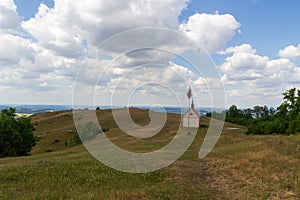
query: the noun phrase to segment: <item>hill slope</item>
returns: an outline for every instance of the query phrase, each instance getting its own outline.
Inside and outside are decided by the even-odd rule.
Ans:
[[[26,157],[0,159],[0,199],[300,199],[300,136],[281,136],[277,135],[265,136],[248,136],[244,134],[245,129],[238,126],[226,123],[219,141],[211,153],[205,159],[198,159],[197,155],[207,130],[205,126],[199,129],[196,138],[187,152],[177,161],[171,165],[158,171],[144,174],[133,174],[120,172],[105,166],[93,158],[82,145],[74,146],[64,145],[64,140],[68,140],[75,135],[71,112],[40,114],[33,116],[33,121],[36,125],[36,134],[41,137],[40,142],[33,151],[34,155]],[[99,111],[97,115],[104,126],[111,130],[106,134],[112,138],[115,144],[133,151],[142,152],[138,147],[138,142],[144,142],[148,151],[159,148],[172,138],[180,120],[180,115],[170,115],[166,126],[158,135],[147,141],[138,141],[121,133],[113,121],[110,111]],[[134,108],[131,113],[136,122],[143,125],[149,123],[148,112]],[[204,117],[202,123],[207,126],[210,120]],[[45,149],[51,149],[57,152],[43,153]],[[59,142],[52,143],[57,138]],[[240,129],[230,129],[236,127]]]

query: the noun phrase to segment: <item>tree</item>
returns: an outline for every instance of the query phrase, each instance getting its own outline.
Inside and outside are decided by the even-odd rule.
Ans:
[[[300,90],[296,90],[296,88],[293,88],[287,91],[288,92],[283,93],[284,97],[283,99],[285,100],[283,104],[280,106],[285,107],[286,110],[284,111],[287,112],[288,119],[289,121],[293,121],[296,119],[300,112]],[[297,95],[296,93],[297,91]]]
[[[15,113],[15,108],[10,108],[8,109],[3,109],[0,114],[0,157],[15,156],[22,156],[27,155],[35,144],[36,144],[37,138],[33,135],[34,127],[31,122],[31,118],[21,117],[17,117]]]
[[[247,108],[249,109],[240,110],[236,105],[232,105],[226,113],[226,119],[224,119],[228,122],[235,123],[241,125],[247,125],[248,121],[252,119],[253,118],[252,115],[251,109]]]
[[[276,112],[277,110],[275,108],[271,107],[270,106],[269,113],[272,117]]]
[[[250,120],[248,124],[248,134],[271,134],[275,133],[280,134],[295,134],[300,131],[300,90],[296,90],[296,88],[293,88],[283,93],[283,98],[284,102],[277,108],[277,111],[273,108],[268,109],[267,105],[263,107],[259,106],[256,106],[252,109],[256,116],[255,120]]]
[[[259,106],[255,106],[253,107],[253,111],[254,113],[256,118],[258,118],[262,116],[263,111],[263,107]]]
[[[262,110],[261,117],[268,117],[269,115],[269,109],[266,105],[261,108]]]
[[[229,118],[238,118],[240,114],[240,110],[238,109],[236,105],[232,105],[229,109],[227,115]]]
[[[248,108],[243,110],[243,114],[246,119],[248,119],[248,120],[253,118],[252,115],[252,109]]]
[[[293,88],[287,91],[288,92],[283,93],[284,97],[282,98],[285,100],[284,103],[287,103],[291,109],[295,107],[296,97],[295,99],[296,88]]]

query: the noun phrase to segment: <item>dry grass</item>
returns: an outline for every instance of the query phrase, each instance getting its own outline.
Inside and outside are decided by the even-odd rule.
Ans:
[[[199,129],[196,138],[186,153],[177,161],[171,165],[158,171],[144,174],[130,174],[117,171],[105,166],[92,158],[82,145],[77,146],[63,145],[64,140],[68,140],[76,134],[71,112],[59,112],[55,113],[40,114],[33,116],[33,121],[36,125],[36,134],[42,138],[32,152],[34,155],[26,157],[0,159],[0,199],[300,199],[300,135],[290,136],[271,135],[267,136],[246,136],[244,127],[226,123],[221,136],[216,146],[210,154],[203,159],[198,159],[198,152],[205,136],[209,122],[209,118],[202,118],[203,127]],[[180,115],[168,115],[168,120],[163,130],[157,135],[147,139],[138,139],[125,135],[116,125],[109,110],[99,110],[97,115],[102,127],[111,129],[107,134],[114,143],[123,148],[136,152],[145,152],[159,149],[173,138],[179,125]],[[131,114],[135,122],[144,126],[149,123],[148,111],[132,109]],[[45,149],[51,149],[56,152],[43,154]],[[56,138],[60,142],[53,143]]]
[[[225,197],[232,199],[300,199],[300,168],[299,151],[295,153],[295,149],[299,148],[300,144],[297,142],[300,138],[297,134],[292,141],[288,136],[281,136],[277,135],[271,136],[248,136],[238,133],[232,133],[224,133],[223,138],[226,137],[230,138],[231,142],[225,142],[221,139],[217,147],[213,151],[208,158],[208,168],[215,173],[210,181],[220,189]]]

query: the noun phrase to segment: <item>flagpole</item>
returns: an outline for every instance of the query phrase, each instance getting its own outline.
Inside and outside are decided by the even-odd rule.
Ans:
[[[187,96],[189,100],[189,104],[188,109],[189,107],[188,112],[188,127],[190,127],[190,121],[189,117],[190,119],[189,112],[191,108],[190,105],[190,99],[192,96],[191,86],[190,85],[187,93]]]

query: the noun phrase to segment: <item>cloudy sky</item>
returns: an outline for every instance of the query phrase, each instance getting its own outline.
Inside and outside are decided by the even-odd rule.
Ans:
[[[93,102],[84,98],[94,95],[96,104],[107,105],[114,101],[116,105],[126,103],[144,105],[151,104],[176,105],[177,99],[184,99],[188,85],[192,85],[197,106],[211,106],[210,94],[207,84],[214,85],[218,79],[223,81],[226,97],[226,107],[234,104],[240,107],[251,107],[258,105],[278,106],[282,100],[282,93],[293,87],[300,87],[300,28],[297,21],[300,17],[299,0],[247,0],[243,1],[223,0],[132,0],[125,1],[113,0],[36,0],[32,1],[18,0],[0,0],[0,104],[72,104],[72,95],[79,95],[83,105]],[[219,77],[214,76],[208,66],[203,64],[199,74],[177,55],[192,56],[186,52],[195,45],[201,47],[216,65]],[[156,31],[143,27],[154,27],[174,30],[194,43],[188,43],[170,33]],[[75,80],[85,87],[79,92],[73,89]],[[130,33],[111,39],[111,37],[125,31]],[[138,32],[129,32],[135,28]]]

